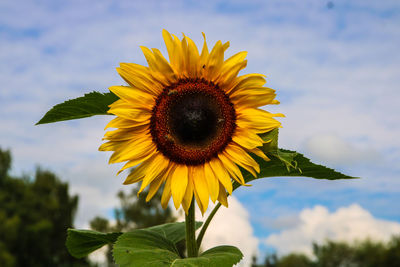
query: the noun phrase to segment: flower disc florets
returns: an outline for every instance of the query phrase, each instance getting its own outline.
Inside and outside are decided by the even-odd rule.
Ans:
[[[165,88],[158,98],[152,111],[151,124],[150,128],[153,139],[159,149],[166,157],[175,162],[190,165],[197,165],[205,163],[222,151],[231,140],[235,127],[235,111],[232,104],[226,94],[216,85],[203,79],[183,79],[178,82]]]

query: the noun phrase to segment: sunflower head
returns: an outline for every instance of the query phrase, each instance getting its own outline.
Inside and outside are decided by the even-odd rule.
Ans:
[[[182,40],[164,30],[163,35],[170,61],[166,60],[158,49],[141,47],[149,67],[131,63],[121,63],[117,70],[128,86],[113,86],[108,88],[120,98],[110,106],[109,113],[117,115],[105,128],[117,128],[107,132],[103,138],[109,141],[100,146],[101,151],[114,151],[110,159],[109,163],[126,162],[119,172],[131,167],[137,166],[127,177],[124,184],[141,182],[139,193],[149,186],[149,192],[146,199],[150,200],[162,185],[163,189],[161,203],[166,208],[171,197],[177,209],[182,205],[186,213],[194,196],[202,212],[206,211],[209,201],[218,201],[227,206],[227,194],[232,194],[232,180],[245,184],[239,166],[256,176],[260,170],[258,164],[248,153],[253,153],[265,160],[269,160],[259,148],[265,142],[258,136],[280,126],[279,122],[273,118],[282,114],[272,114],[258,107],[277,103],[275,90],[265,87],[265,75],[257,74],[238,75],[241,70],[246,67],[246,52],[240,52],[225,60],[224,53],[230,44],[218,41],[209,52],[204,35],[204,44],[200,53],[192,40],[184,35]]]

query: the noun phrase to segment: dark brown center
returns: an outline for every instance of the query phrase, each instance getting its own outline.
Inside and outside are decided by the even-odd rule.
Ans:
[[[203,79],[183,79],[177,83],[167,87],[163,91],[156,100],[156,104],[153,109],[150,128],[153,139],[159,151],[172,161],[188,165],[197,165],[202,164],[210,160],[225,148],[231,140],[236,126],[235,122],[236,117],[234,108],[227,95],[216,85]]]

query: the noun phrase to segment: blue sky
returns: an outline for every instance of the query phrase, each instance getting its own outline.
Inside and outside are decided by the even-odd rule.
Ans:
[[[80,208],[76,224],[84,226],[90,218],[98,214],[108,215],[117,202],[115,195],[122,186],[123,177],[114,177],[118,166],[107,166],[108,154],[96,151],[104,133],[103,129],[110,117],[99,117],[50,125],[33,126],[52,105],[93,90],[106,91],[109,86],[124,83],[115,70],[120,62],[146,63],[138,46],[142,45],[159,48],[166,54],[160,30],[164,28],[175,34],[185,33],[198,44],[202,44],[201,32],[205,32],[210,47],[218,40],[230,41],[229,55],[243,50],[248,51],[248,66],[244,72],[266,73],[268,86],[276,89],[281,105],[266,108],[271,111],[285,113],[280,134],[280,147],[300,151],[313,160],[362,179],[351,181],[325,181],[300,178],[278,178],[255,181],[253,187],[238,190],[234,195],[249,213],[249,224],[262,251],[267,248],[280,250],[280,246],[264,242],[268,236],[297,228],[302,212],[313,209],[317,204],[324,207],[334,216],[339,209],[356,204],[372,216],[371,220],[400,223],[400,210],[395,203],[400,203],[400,168],[398,164],[400,156],[399,90],[400,80],[400,5],[398,1],[332,1],[332,8],[328,8],[328,1],[315,0],[309,1],[126,1],[5,1],[0,2],[0,109],[1,115],[0,147],[11,149],[14,157],[13,172],[32,174],[37,164],[50,169],[69,182],[73,192],[80,194]],[[354,213],[360,210],[348,208]]]

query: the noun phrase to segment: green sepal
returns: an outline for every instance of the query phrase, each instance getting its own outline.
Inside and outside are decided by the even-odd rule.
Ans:
[[[279,129],[277,128],[274,129],[266,133],[260,134],[259,135],[262,139],[262,140],[266,142],[267,143],[264,143],[262,148],[260,149],[265,153],[272,151],[277,151],[278,149],[278,141]]]
[[[114,93],[110,92],[106,93],[102,93],[94,91],[86,94],[84,96],[69,100],[54,106],[36,123],[36,125],[41,124],[52,123],[56,122],[83,118],[92,116],[97,115],[113,115],[106,112],[109,110],[109,105],[119,99]]]
[[[181,258],[173,242],[156,232],[145,229],[138,229],[121,235],[118,239],[113,248],[113,256],[116,264],[122,267],[209,267],[231,267],[240,261],[243,256],[239,249],[231,246],[219,246],[206,251],[197,257],[193,258]]]

